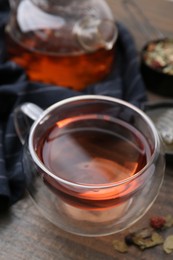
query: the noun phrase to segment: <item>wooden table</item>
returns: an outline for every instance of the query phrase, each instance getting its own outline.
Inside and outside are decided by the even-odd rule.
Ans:
[[[0,260],[74,260],[120,260],[131,260],[129,259],[152,260],[173,259],[173,254],[169,255],[165,254],[161,246],[156,247],[148,250],[142,251],[134,247],[130,247],[128,254],[123,254],[116,252],[112,245],[113,240],[120,236],[124,237],[124,233],[104,237],[94,238],[79,237],[74,235],[69,234],[57,228],[42,217],[28,196],[14,205],[6,216],[0,216]],[[173,3],[163,0],[157,0],[153,1],[149,0],[139,0],[138,2],[147,16],[151,21],[153,25],[157,27],[166,34],[173,36],[173,20],[172,16],[173,10]],[[165,179],[158,198],[151,209],[143,219],[133,226],[133,230],[148,225],[148,221],[151,216],[157,214],[173,214],[173,167],[167,166],[165,174]],[[134,26],[133,22],[124,10],[120,0],[108,0],[117,18],[122,20],[128,27],[134,35],[139,50],[142,42],[146,41],[140,33]],[[173,234],[173,228],[166,231],[165,235]],[[150,99],[156,99],[161,98],[151,94],[149,94]]]

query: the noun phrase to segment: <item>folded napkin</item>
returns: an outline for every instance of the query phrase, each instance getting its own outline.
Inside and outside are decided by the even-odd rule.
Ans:
[[[56,102],[66,98],[79,95],[92,94],[106,95],[122,99],[132,103],[137,106],[146,100],[146,92],[140,73],[137,53],[133,39],[127,29],[122,24],[117,23],[119,34],[117,44],[116,63],[110,74],[105,80],[89,86],[84,90],[80,92],[58,86],[42,84],[35,82],[30,82],[27,78],[25,71],[14,63],[9,61],[5,61],[5,53],[6,55],[4,36],[4,28],[8,18],[9,12],[9,8],[7,0],[0,0],[0,212],[8,208],[13,204],[24,196],[26,187],[25,182],[25,178],[22,169],[21,159],[22,153],[22,147],[14,129],[13,118],[13,112],[15,107],[24,102],[31,102],[35,103],[44,109]]]

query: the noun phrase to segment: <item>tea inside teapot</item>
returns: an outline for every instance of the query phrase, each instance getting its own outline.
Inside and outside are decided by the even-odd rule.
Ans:
[[[113,63],[114,55],[114,47],[117,36],[117,29],[115,25],[114,18],[109,7],[104,0],[98,0],[94,1],[90,0],[64,0],[66,1],[58,0],[26,0],[16,1],[16,4],[11,0],[11,15],[8,24],[6,28],[8,57],[21,66],[24,67],[28,75],[31,80],[37,81],[70,87],[79,90],[90,84],[94,83],[102,79],[109,73]]]

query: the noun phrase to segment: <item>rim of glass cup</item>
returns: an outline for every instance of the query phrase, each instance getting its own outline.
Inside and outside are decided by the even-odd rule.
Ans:
[[[93,188],[97,189],[110,188],[122,185],[127,183],[137,178],[144,173],[148,169],[155,159],[158,154],[158,150],[160,153],[160,141],[158,133],[154,124],[150,118],[140,109],[128,102],[117,98],[107,96],[99,95],[81,95],[83,96],[78,96],[67,98],[56,103],[50,106],[46,109],[45,109],[41,115],[33,124],[30,131],[29,138],[29,150],[31,154],[31,156],[36,165],[40,167],[42,170],[44,172],[57,181],[70,186],[82,188],[86,188],[90,189]],[[87,100],[95,100],[93,99],[113,102],[128,107],[139,114],[146,122],[152,131],[154,139],[154,151],[150,159],[143,168],[132,176],[129,177],[120,181],[110,183],[102,184],[85,184],[72,182],[59,177],[53,173],[47,168],[45,166],[41,160],[39,158],[33,146],[33,138],[34,132],[37,127],[38,123],[49,113],[56,108],[66,104],[74,101]]]

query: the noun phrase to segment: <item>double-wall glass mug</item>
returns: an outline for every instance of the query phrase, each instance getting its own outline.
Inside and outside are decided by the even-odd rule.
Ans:
[[[68,87],[76,90],[80,90],[91,84],[99,81],[106,77],[110,72],[114,61],[115,44],[118,34],[114,17],[106,1],[102,0],[14,0],[10,0],[11,14],[6,29],[7,48],[8,58],[24,68],[30,80],[61,86]]]
[[[62,229],[75,234],[86,236],[101,236],[119,232],[129,227],[143,216],[152,205],[157,196],[163,180],[165,163],[162,147],[158,133],[150,118],[142,111],[129,103],[122,100],[110,97],[95,95],[84,95],[63,100],[52,105],[44,111],[32,103],[24,103],[15,110],[14,121],[17,133],[24,146],[23,157],[23,168],[27,183],[27,188],[33,200],[42,214],[50,221]],[[35,120],[30,129],[30,119]]]

